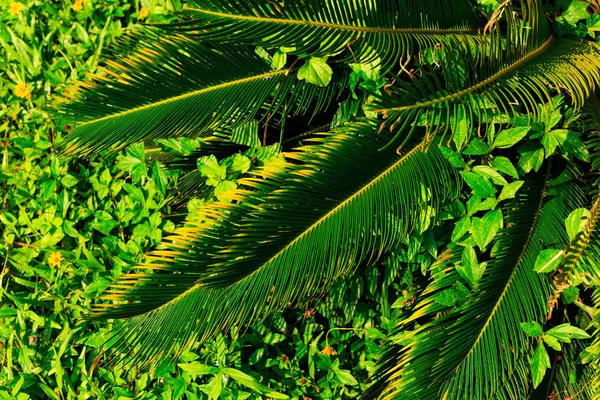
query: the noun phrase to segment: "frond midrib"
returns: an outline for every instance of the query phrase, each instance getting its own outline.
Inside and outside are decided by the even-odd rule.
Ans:
[[[532,239],[541,214],[540,212],[544,204],[546,198],[550,174],[551,165],[549,164],[546,171],[542,192],[538,205],[535,212],[535,216],[523,246],[523,249],[519,255],[515,263],[515,266],[505,285],[501,294],[495,304],[479,333],[468,352],[456,366],[452,373],[456,373],[460,367],[471,355],[481,340],[484,334],[489,326],[512,283],[513,280],[522,262],[522,261]],[[445,394],[447,394],[449,389],[446,389]]]
[[[492,76],[466,89],[436,99],[421,103],[414,104],[407,106],[394,107],[388,108],[374,109],[371,111],[379,113],[398,112],[428,107],[437,104],[456,99],[474,92],[498,80],[517,69],[528,63],[528,62],[544,52],[556,39],[555,35],[551,35],[548,40],[535,50],[519,60],[503,69]]]
[[[443,35],[476,33],[480,30],[471,28],[461,29],[430,29],[408,28],[388,28],[366,27],[330,23],[324,22],[289,19],[283,19],[262,17],[239,15],[201,9],[191,8],[186,10],[211,15],[216,17],[234,19],[246,21],[259,22],[288,25],[304,25],[331,29],[352,31],[368,33],[410,34],[439,35]]]
[[[300,240],[312,231],[354,199],[378,182],[413,155],[417,151],[423,149],[426,144],[425,140],[414,147],[391,166],[377,176],[328,212],[307,228],[268,260],[259,267],[239,281],[241,282],[250,279],[268,265],[270,264]]]
[[[196,90],[140,106],[108,115],[78,124],[77,128],[87,125],[92,124],[111,119],[139,112],[143,110],[150,109],[165,104],[181,100],[183,99],[208,93],[229,87],[275,76],[284,75],[288,74],[290,70],[280,70],[278,71],[271,71],[261,74],[234,80],[201,89]]]

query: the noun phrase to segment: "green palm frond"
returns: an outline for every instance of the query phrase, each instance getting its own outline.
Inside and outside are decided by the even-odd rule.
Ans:
[[[573,107],[577,109],[583,106],[585,101],[600,84],[600,46],[592,42],[568,39],[558,39],[550,33],[540,3],[535,0],[529,0],[522,3],[525,18],[520,20],[508,5],[505,14],[507,30],[505,34],[500,23],[494,24],[486,40],[482,40],[477,51],[457,40],[450,46],[438,47],[432,56],[441,69],[436,70],[423,66],[423,75],[408,82],[399,82],[392,95],[382,96],[370,106],[373,111],[381,113],[387,121],[381,127],[397,131],[397,137],[405,136],[417,126],[425,126],[433,133],[447,134],[460,120],[467,120],[471,125],[484,124],[492,121],[509,124],[515,116],[526,113],[530,121],[545,121],[549,116],[542,113],[538,104],[548,103],[556,92],[565,92],[570,95]]]
[[[478,288],[473,291],[463,306],[452,309],[435,300],[444,290],[452,288],[461,279],[453,265],[446,264],[454,260],[445,254],[446,263],[437,268],[432,282],[425,290],[409,318],[400,322],[399,329],[408,330],[402,340],[409,341],[405,346],[388,352],[382,363],[377,383],[362,397],[374,398],[383,393],[382,398],[419,399],[504,399],[525,398],[531,387],[529,364],[533,342],[520,328],[520,323],[534,321],[544,324],[548,309],[547,300],[551,292],[551,278],[532,271],[537,256],[544,246],[564,246],[568,240],[564,227],[555,221],[562,221],[575,208],[584,202],[583,193],[579,187],[576,173],[567,170],[554,180],[549,180],[549,169],[544,182],[528,182],[513,202],[503,209],[506,227],[501,231],[492,251],[491,258]]]
[[[192,20],[162,27],[184,32],[194,38],[222,43],[241,43],[269,47],[286,47],[296,55],[331,56],[348,50],[347,60],[364,63],[374,62],[386,70],[392,67],[400,58],[410,56],[415,50],[433,46],[444,41],[448,36],[462,36],[475,33],[483,27],[474,1],[469,0],[457,1],[429,0],[413,1],[409,0],[393,1],[355,0],[343,2],[332,0],[312,0],[280,3],[249,0],[199,0],[190,2],[192,8],[184,11]]]
[[[109,148],[120,148],[140,140],[151,140],[184,136],[191,137],[210,134],[213,130],[230,131],[256,118],[271,118],[279,112],[292,115],[296,113],[317,113],[325,109],[340,93],[347,79],[347,72],[336,73],[329,85],[323,88],[298,80],[293,69],[273,71],[268,63],[246,48],[219,47],[210,48],[184,37],[177,36],[163,38],[139,44],[138,49],[117,62],[107,61],[106,76],[94,75],[94,82],[81,82],[63,92],[63,98],[57,101],[57,117],[76,126],[61,147],[73,154],[87,155]]]
[[[381,253],[394,247],[411,230],[423,228],[429,218],[428,207],[435,207],[458,194],[458,177],[434,145],[426,149],[426,142],[416,142],[409,151],[399,156],[394,150],[377,151],[390,138],[386,135],[375,135],[376,127],[369,123],[358,123],[311,140],[311,144],[285,155],[296,162],[256,170],[253,175],[237,182],[243,188],[229,193],[236,203],[214,203],[198,208],[185,225],[163,241],[164,250],[155,251],[141,268],[155,270],[125,275],[111,288],[105,298],[125,303],[97,305],[98,316],[120,318],[144,314],[125,321],[114,348],[124,354],[139,346],[134,361],[145,361],[166,355],[175,345],[183,345],[196,336],[201,340],[236,323],[243,325],[299,299],[316,294],[338,277],[354,271],[360,263],[374,262]]]

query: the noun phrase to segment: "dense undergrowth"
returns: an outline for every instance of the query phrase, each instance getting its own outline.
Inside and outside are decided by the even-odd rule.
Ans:
[[[72,2],[27,1],[23,3],[1,0],[0,41],[0,149],[2,162],[0,168],[0,398],[104,398],[108,399],[249,398],[357,398],[368,386],[384,343],[404,344],[404,334],[395,328],[427,283],[428,275],[445,250],[442,238],[449,238],[467,248],[462,256],[464,281],[445,291],[436,301],[447,307],[461,306],[487,266],[477,260],[505,224],[500,208],[516,196],[527,173],[545,168],[544,160],[556,151],[573,162],[590,161],[581,137],[569,128],[578,118],[563,111],[564,97],[557,95],[546,111],[554,114],[550,125],[530,126],[525,118],[512,130],[486,141],[475,138],[459,154],[446,149],[444,155],[460,173],[473,195],[448,204],[438,212],[426,208],[426,223],[413,233],[395,251],[374,266],[361,268],[355,276],[338,280],[331,289],[241,330],[237,328],[184,352],[175,364],[167,362],[146,370],[107,368],[98,349],[115,325],[83,318],[99,295],[115,277],[129,271],[185,218],[186,211],[203,204],[198,200],[183,206],[177,202],[181,172],[169,168],[140,142],[117,153],[100,153],[87,158],[57,157],[55,147],[70,130],[69,126],[57,126],[46,111],[48,100],[67,83],[96,71],[104,55],[137,24],[144,22],[167,22],[182,5],[171,1],[122,1],[76,0]],[[210,158],[202,159],[200,171],[214,180],[215,196],[231,187],[238,173],[246,172],[251,164],[265,165],[279,158],[279,146],[255,144],[252,153],[239,154],[217,164]],[[556,33],[597,41],[600,18],[585,1],[567,0],[547,7],[555,15],[554,28]],[[357,68],[351,78],[357,93],[381,89],[385,82],[370,70]],[[189,154],[200,146],[199,140],[184,139],[154,142],[173,156]],[[590,298],[573,287],[562,293],[566,305]],[[471,134],[468,126],[459,125],[453,142],[460,149]],[[490,13],[499,3],[493,0],[479,1]],[[515,166],[506,156],[520,159]],[[437,220],[435,229],[426,229]],[[573,383],[582,378],[573,374]]]

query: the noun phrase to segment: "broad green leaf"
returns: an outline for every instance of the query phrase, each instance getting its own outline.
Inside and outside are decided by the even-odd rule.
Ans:
[[[505,149],[511,147],[525,137],[529,131],[530,131],[531,127],[517,127],[513,128],[504,130],[497,135],[494,141],[493,146],[494,148],[498,148]]]
[[[505,178],[500,175],[499,173],[489,166],[480,165],[473,167],[473,171],[485,178],[491,179],[495,184],[500,185],[507,185],[508,183]]]
[[[471,218],[467,216],[465,216],[459,220],[455,225],[454,229],[452,233],[451,240],[454,242],[456,242],[464,236],[469,230],[471,226]]]
[[[577,234],[584,231],[589,219],[590,213],[587,209],[583,208],[578,208],[569,214],[569,215],[565,220],[566,229],[570,242],[574,239]]]
[[[0,311],[0,318],[11,318],[17,316],[17,310],[13,308],[1,308]]]
[[[274,344],[282,342],[286,339],[285,335],[280,334],[271,332],[270,332],[263,338],[263,342],[266,344]]]
[[[220,166],[218,161],[215,156],[211,154],[212,155],[203,157],[198,160],[198,169],[202,176],[208,178],[206,182],[208,186],[217,186],[219,182],[225,179],[227,175],[226,172],[226,166]]]
[[[216,367],[211,366],[197,362],[191,362],[189,363],[181,363],[177,364],[180,368],[188,373],[188,374],[196,376],[200,376],[217,373],[220,370]]]
[[[482,155],[486,154],[490,152],[490,149],[488,145],[482,140],[478,138],[473,138],[475,139],[472,139],[467,147],[463,153],[469,155]]]
[[[472,288],[476,287],[478,284],[485,271],[487,264],[486,262],[480,264],[477,259],[476,252],[472,246],[465,246],[463,250],[462,257],[462,264],[456,266],[457,271],[458,271],[462,278],[466,280]]]
[[[215,188],[214,193],[218,200],[223,202],[227,202],[231,200],[226,196],[222,196],[221,194],[229,192],[237,188],[237,184],[234,182],[228,180],[224,180],[219,183]]]
[[[472,190],[474,194],[482,198],[485,198],[495,196],[495,190],[492,184],[485,178],[480,175],[473,172],[465,171],[459,171],[462,177]]]
[[[466,165],[461,155],[446,147],[442,146],[439,149],[442,154],[449,162],[453,167],[458,168],[464,168]]]
[[[540,252],[536,260],[534,267],[534,271],[541,273],[546,273],[554,271],[561,263],[564,258],[564,250],[551,249],[547,249]]]
[[[542,338],[547,345],[553,349],[557,351],[561,351],[561,346],[559,342],[555,337],[548,335],[544,335]]]
[[[544,159],[544,148],[535,144],[527,144],[518,149],[521,156],[519,160],[518,165],[524,172],[528,173],[533,170],[536,172],[540,169],[543,163]]]
[[[223,368],[222,372],[235,380],[239,383],[263,394],[271,398],[278,399],[285,399],[290,398],[286,395],[273,390],[267,386],[261,383],[255,378],[243,372],[236,369],[230,368]]]
[[[498,198],[498,201],[502,201],[502,200],[514,198],[517,192],[521,187],[523,185],[524,181],[515,181],[503,187],[503,188]]]
[[[522,330],[530,336],[537,337],[542,335],[543,333],[543,328],[539,323],[535,322],[524,322],[520,324]]]
[[[563,18],[567,23],[571,25],[575,25],[579,20],[585,19],[589,17],[589,13],[587,12],[587,8],[589,5],[587,1],[571,0],[568,6],[561,14],[559,18]]]
[[[343,369],[334,368],[333,370],[336,375],[341,382],[346,385],[354,386],[358,386],[358,381],[353,377],[350,371]]]
[[[490,211],[482,218],[472,218],[471,227],[471,232],[476,243],[482,251],[493,239],[496,235],[499,229],[501,229],[503,225],[503,217],[501,209],[495,209],[497,210]]]
[[[531,363],[531,368],[533,380],[533,384],[534,388],[537,388],[543,379],[547,369],[551,366],[549,357],[543,343],[539,342],[536,350],[532,358]]]
[[[220,398],[222,390],[223,378],[222,373],[218,373],[210,382],[209,385],[211,385],[211,389],[209,393],[209,399],[212,400],[216,400]]]
[[[287,59],[287,54],[281,50],[277,50],[273,56],[272,60],[271,61],[271,66],[274,70],[278,70],[282,68],[286,65]]]
[[[232,160],[231,169],[234,171],[238,171],[244,173],[248,171],[250,169],[251,163],[250,159],[246,156],[241,154],[237,154],[233,156]]]
[[[467,141],[469,132],[469,126],[465,119],[461,119],[457,124],[455,124],[452,130],[452,138],[455,144],[457,149],[460,150],[465,142]]]
[[[579,296],[579,288],[571,286],[563,290],[562,297],[564,303],[567,304],[571,304],[578,300]]]
[[[61,178],[61,181],[60,181],[63,186],[67,188],[70,188],[74,186],[79,182],[78,179],[73,176],[73,175],[68,174]]]
[[[298,71],[297,76],[299,80],[305,80],[308,82],[320,87],[324,87],[328,85],[333,75],[333,72],[331,68],[327,63],[327,57],[311,57]]]
[[[583,339],[591,337],[585,331],[579,328],[572,326],[568,323],[564,323],[548,330],[545,334],[552,336],[558,340],[566,343],[570,343],[571,339]]]

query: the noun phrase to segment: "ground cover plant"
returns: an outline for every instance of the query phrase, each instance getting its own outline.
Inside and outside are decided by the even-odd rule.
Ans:
[[[2,2],[2,152],[0,220],[2,227],[0,396],[8,398],[470,398],[600,398],[598,330],[600,303],[597,230],[597,191],[600,61],[598,3],[578,1],[300,1],[99,2],[78,0],[72,3]],[[140,27],[139,22],[154,22],[152,29]]]

